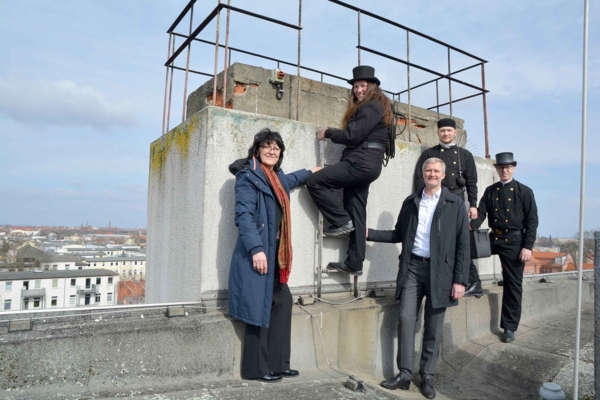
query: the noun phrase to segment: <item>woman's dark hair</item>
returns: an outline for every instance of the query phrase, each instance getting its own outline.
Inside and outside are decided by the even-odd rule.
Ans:
[[[343,129],[347,129],[347,124],[360,105],[361,105],[371,100],[377,100],[381,105],[383,113],[383,121],[385,125],[391,125],[393,117],[392,108],[392,104],[390,100],[379,87],[376,83],[368,82],[368,88],[363,100],[359,100],[354,94],[353,87],[350,91],[350,97],[348,102],[346,111],[342,119],[342,125]]]
[[[267,128],[265,128],[259,132],[254,136],[254,140],[252,145],[248,151],[248,160],[252,159],[253,157],[257,157],[257,159],[260,163],[260,150],[261,146],[268,145],[276,144],[280,149],[279,159],[274,167],[274,171],[279,171],[284,156],[285,146],[282,139],[280,134]]]

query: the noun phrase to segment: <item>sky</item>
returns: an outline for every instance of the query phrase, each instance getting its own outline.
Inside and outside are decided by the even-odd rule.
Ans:
[[[161,135],[163,103],[168,36],[166,31],[188,0],[59,0],[0,0],[0,129],[0,224],[77,226],[86,222],[93,226],[145,227],[150,143]],[[534,190],[540,217],[539,235],[568,238],[579,230],[579,210],[582,110],[583,1],[406,0],[346,1],[422,32],[489,61],[485,66],[490,154],[512,151],[519,163],[514,177]],[[357,38],[356,13],[325,0],[303,0],[302,65],[348,77],[357,62],[356,44]],[[600,12],[598,4],[590,1],[589,32],[587,171],[585,229],[600,228],[600,135],[595,128],[600,125]],[[231,17],[230,46],[294,62],[297,56],[297,32],[235,13]],[[407,53],[405,32],[363,16],[361,20],[361,45],[405,59]],[[478,97],[454,105],[453,114],[466,120],[465,127],[470,138],[468,147],[477,156],[484,156],[482,101]],[[294,24],[298,24],[298,1],[286,0],[231,0],[232,5]],[[384,88],[394,91],[406,89],[406,66],[363,52],[361,62],[374,66]],[[411,61],[443,73],[447,69],[446,49],[411,35]],[[213,72],[214,47],[194,43],[190,69]],[[181,122],[183,74],[175,74],[171,127]],[[412,103],[424,107],[435,105],[434,86],[413,91]],[[195,6],[194,27],[205,18],[218,1],[199,0]],[[273,68],[273,63],[234,53],[233,61]],[[453,70],[475,63],[464,55],[451,52]],[[455,77],[478,85],[482,82],[479,69]],[[428,73],[411,70],[412,84],[433,79]],[[199,36],[212,42],[216,27],[213,21]],[[475,92],[455,84],[452,88],[455,99]],[[188,94],[207,79],[191,75]],[[187,33],[189,19],[183,19],[176,32]],[[447,91],[440,91],[440,102],[447,101]],[[185,67],[185,58],[180,56],[176,64]],[[308,72],[305,77],[319,79]]]

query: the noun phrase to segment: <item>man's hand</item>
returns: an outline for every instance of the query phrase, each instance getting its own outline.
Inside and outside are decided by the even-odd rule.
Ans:
[[[478,215],[477,208],[473,207],[470,207],[468,213],[469,218],[473,219],[477,219]]]
[[[368,229],[369,231],[368,227],[366,230],[366,234],[365,238],[368,239]]]
[[[453,298],[457,300],[463,297],[464,297],[465,290],[465,286],[462,284],[458,283],[454,283],[452,287],[452,298]]]
[[[528,249],[524,248],[523,248],[520,253],[519,259],[523,262],[525,263],[531,260],[532,255],[532,251]]]
[[[322,167],[315,167],[311,169],[311,172],[314,173],[324,168]]]
[[[252,256],[253,262],[253,267],[258,273],[262,275],[267,273],[268,266],[267,264],[267,260],[266,256],[264,252],[260,252],[258,253],[257,253]]]
[[[329,128],[325,127],[321,127],[317,133],[317,135],[319,140],[324,140],[325,138],[325,131]]]

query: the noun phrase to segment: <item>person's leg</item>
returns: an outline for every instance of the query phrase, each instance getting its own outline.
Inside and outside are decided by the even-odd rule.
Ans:
[[[263,377],[269,374],[270,372],[267,359],[268,359],[268,350],[267,343],[268,329],[258,326],[246,324],[246,329],[244,343],[241,372],[243,377],[250,379],[255,379]]]
[[[290,370],[291,338],[291,330],[293,299],[291,293],[287,284],[283,284],[276,281],[274,287],[270,324],[268,332],[268,363],[270,371],[274,373],[284,372]]]
[[[504,283],[503,287],[502,310],[500,327],[507,330],[516,331],[520,322],[522,294],[522,283],[523,279],[524,263],[519,260],[520,249],[520,235],[518,240],[512,240],[509,237],[509,243],[497,247],[502,266]]]
[[[480,282],[480,279],[477,268],[475,264],[472,259],[470,259],[469,274],[469,282],[470,284]]]
[[[424,294],[424,288],[422,283],[419,279],[417,269],[422,266],[417,265],[418,261],[412,260],[406,273],[408,274],[401,295],[399,303],[398,342],[397,365],[400,372],[405,371],[411,376],[413,371],[414,359],[416,324],[420,307]]]
[[[355,230],[350,233],[350,237],[347,254],[347,258],[344,262],[347,267],[355,271],[362,271],[363,267],[363,262],[365,258],[366,246],[366,209],[370,183],[361,185],[344,188],[344,209],[351,215]]]
[[[310,175],[307,180],[306,184],[308,191],[312,198],[314,203],[323,215],[325,219],[330,222],[333,229],[342,226],[352,219],[349,214],[335,196],[333,189],[339,189],[354,184],[355,179],[351,162],[343,161],[327,167]]]
[[[420,364],[420,374],[424,374],[431,375],[435,374],[437,364],[439,356],[439,350],[443,329],[443,324],[446,308],[433,308],[430,298],[430,290],[426,290],[426,296],[424,322],[424,328],[422,350]],[[428,283],[425,287],[429,287]]]

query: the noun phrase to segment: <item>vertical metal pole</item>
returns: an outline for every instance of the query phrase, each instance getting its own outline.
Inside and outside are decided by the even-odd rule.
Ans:
[[[301,77],[301,38],[302,16],[302,0],[299,0],[298,27],[301,29],[298,29],[298,45],[297,68],[297,76],[298,82],[297,82],[296,119],[298,122],[300,119],[300,113]]]
[[[360,9],[357,14],[358,18],[358,64],[360,67],[361,63],[361,54],[360,50],[361,42],[361,29],[360,18],[361,14]]]
[[[213,93],[212,106],[216,106],[218,86],[217,81],[218,66],[219,48],[219,44],[220,22],[220,9],[217,14],[216,28],[215,51],[214,67],[213,86]],[[218,0],[218,4],[222,4],[220,0]]]
[[[600,374],[600,277],[600,231],[596,231],[594,235],[595,242],[594,259],[594,327],[595,325],[594,334],[594,354],[595,352],[594,363],[595,389],[595,393],[600,393]]]
[[[482,61],[481,66],[482,81],[482,85],[483,93],[482,91],[483,106],[484,128],[485,150],[485,158],[489,159],[490,157],[489,147],[488,132],[487,109],[486,93],[485,90],[486,89],[485,82],[485,75],[484,64]]]
[[[169,72],[172,71],[169,67],[170,66],[166,66],[165,90],[164,97],[163,112],[163,116],[161,136],[165,134],[166,115],[167,105],[168,79],[169,81]],[[169,33],[168,46],[168,53],[167,58],[168,60],[171,56],[171,45],[172,33]]]
[[[232,66],[231,65],[232,51],[233,50],[229,49],[228,60],[228,67]]]
[[[581,321],[582,283],[583,259],[584,232],[585,182],[586,143],[587,99],[587,74],[588,52],[588,33],[589,11],[589,1],[584,0],[584,21],[583,66],[583,74],[582,115],[582,132],[581,155],[581,173],[580,196],[579,242],[578,266],[577,283],[577,305],[576,328],[575,353],[574,358],[574,385],[573,398],[578,399],[579,358],[580,350]]]
[[[166,132],[165,133],[169,131],[170,121],[171,104],[173,80],[173,76],[174,72],[172,68],[173,63],[168,67],[171,68],[171,69],[169,89],[168,104],[167,117]],[[176,37],[174,34],[172,37],[172,46],[173,52],[175,51],[175,47]]]
[[[230,8],[227,9],[226,26],[225,48],[224,55],[225,59],[224,60],[224,69],[223,92],[223,107],[226,108],[227,98],[227,85],[228,63],[229,48],[228,45],[229,36],[230,14]],[[231,0],[228,0],[227,4],[230,5]]]
[[[319,210],[318,217],[318,254],[317,277],[317,297],[320,298],[322,297],[322,282],[323,260],[323,225],[324,223],[322,214]],[[325,144],[324,140],[319,140],[319,166],[324,168],[325,164],[325,159],[324,150]]]
[[[187,52],[186,71],[185,76],[184,91],[183,96],[182,119],[182,124],[185,120],[187,93],[188,79],[191,47],[192,41],[188,45]],[[190,10],[190,20],[189,35],[191,36],[192,32],[193,18],[193,3]]]
[[[439,120],[439,84],[438,86],[439,80],[436,80],[436,101],[437,117]]]
[[[408,117],[406,122],[408,125],[408,133],[409,143],[411,140],[412,126],[411,122],[412,120],[411,99],[411,95],[410,72],[410,40],[409,38],[410,32],[406,30],[407,52],[407,70],[408,102]]]
[[[451,81],[452,80],[448,79],[449,89],[449,103],[450,117],[454,116],[453,115],[452,104],[452,96]],[[450,48],[447,48],[448,60],[448,75],[452,74],[451,73],[450,51]]]

